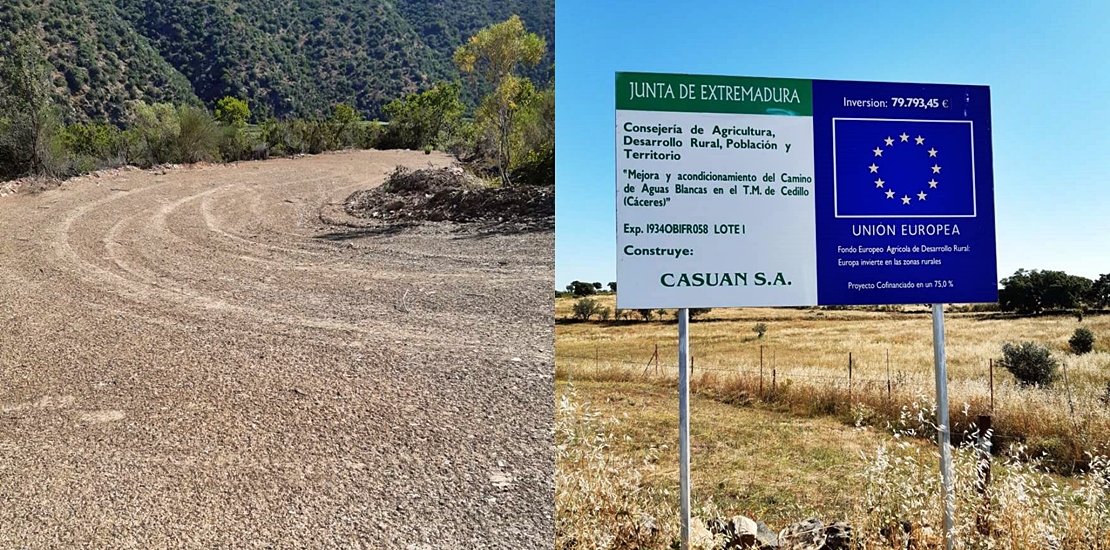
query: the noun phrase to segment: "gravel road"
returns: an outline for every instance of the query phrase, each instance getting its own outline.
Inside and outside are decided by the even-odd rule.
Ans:
[[[0,197],[0,550],[31,548],[404,548],[549,548],[553,546],[553,338],[554,234],[551,230],[513,234],[476,226],[435,223],[404,227],[375,225],[345,216],[341,204],[351,192],[380,184],[394,166],[446,165],[446,156],[396,151],[359,151],[290,159],[87,176],[42,194]]]

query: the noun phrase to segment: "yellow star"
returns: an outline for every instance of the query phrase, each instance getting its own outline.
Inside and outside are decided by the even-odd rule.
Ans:
[[[931,173],[937,174],[935,173],[940,173],[941,167],[938,165],[934,164],[932,167],[933,172]]]
[[[892,146],[894,142],[893,138],[892,138],[888,136],[884,141],[886,146]]]
[[[932,188],[937,188],[937,185],[938,183],[935,179],[931,179],[928,183],[931,189]]]
[[[878,166],[873,163],[869,167],[871,173],[877,173],[878,171],[879,166]]]
[[[920,135],[915,138],[915,141],[917,145],[922,145],[924,142],[924,138]]]
[[[904,205],[908,205],[910,204],[910,200],[909,196],[905,196],[901,199]]]
[[[924,201],[926,198],[926,193],[922,191],[923,192],[919,192],[917,196],[920,201]]]
[[[938,152],[934,149],[936,148],[931,148],[928,152],[931,158],[932,157],[936,157],[937,153]]]
[[[883,152],[883,150],[877,147],[873,150],[874,155],[878,157],[881,157]]]
[[[905,133],[904,133],[899,136],[900,137],[902,142],[908,142],[909,136]]]
[[[876,180],[875,179],[876,188],[880,188],[884,187],[884,183],[886,182],[880,178]]]

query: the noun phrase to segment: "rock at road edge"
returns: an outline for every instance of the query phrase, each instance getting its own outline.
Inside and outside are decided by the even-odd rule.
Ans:
[[[724,544],[722,548],[728,550],[754,547],[756,541],[757,525],[752,519],[738,515],[728,519],[718,518],[713,520],[709,523],[708,527],[712,533],[723,536]]]
[[[809,519],[788,526],[779,533],[779,542],[781,550],[821,550],[824,546],[827,538],[825,532],[823,523],[816,519]]]
[[[770,550],[779,548],[779,542],[777,534],[764,522],[760,520],[757,524],[756,542],[760,550]]]
[[[847,550],[851,547],[852,535],[853,535],[851,526],[841,520],[828,525],[825,529],[826,541],[825,540],[824,550]]]

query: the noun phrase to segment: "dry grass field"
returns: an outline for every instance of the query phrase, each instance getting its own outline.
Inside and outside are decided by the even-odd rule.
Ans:
[[[757,399],[805,415],[832,414],[880,425],[896,418],[909,402],[930,402],[935,390],[930,312],[924,306],[911,306],[899,311],[884,311],[768,308],[714,309],[690,324],[694,391],[716,396],[721,401],[742,403]],[[999,441],[1025,444],[1035,453],[1047,452],[1057,469],[1066,472],[1085,467],[1085,452],[1107,452],[1110,439],[1110,409],[1104,401],[1110,376],[1110,315],[1086,315],[1082,321],[1071,315],[1016,318],[995,313],[947,312],[946,318],[949,389],[954,434],[969,428],[956,417],[973,419],[980,414],[991,414]],[[673,385],[677,359],[677,326],[670,311],[662,322],[638,320],[573,322],[573,298],[555,299],[557,377],[564,379],[650,380]],[[1034,341],[1050,346],[1066,374],[1048,389],[1021,388],[1003,368],[994,367],[993,405],[991,409],[990,361],[999,359],[1003,342]],[[1075,328],[1085,325],[1097,335],[1094,352],[1080,356],[1070,354],[1067,342]],[[604,307],[615,307],[615,296],[605,293],[594,298]],[[759,322],[768,328],[761,339],[752,329]],[[849,384],[849,353],[852,361],[852,380]],[[651,360],[658,345],[658,366]]]
[[[805,418],[760,406],[736,408],[703,393],[691,398],[692,549],[724,548],[704,527],[712,520],[740,514],[767,523],[774,532],[805,518],[817,518],[827,524],[842,519],[854,528],[856,547],[864,549],[899,548],[944,548],[940,525],[940,484],[934,443],[912,437],[916,420],[912,413],[897,423],[893,435],[885,430],[853,426],[828,418]],[[561,381],[556,383],[556,550],[674,548],[678,532],[677,396],[673,390],[655,383],[612,380]],[[1001,457],[993,459],[988,507],[979,486],[980,471],[974,450],[964,446],[954,452],[956,491],[956,548],[1022,549],[1026,548],[1103,549],[1110,545],[1110,469],[1105,461],[1094,461],[1088,473],[1065,477],[1045,473],[1034,463]]]

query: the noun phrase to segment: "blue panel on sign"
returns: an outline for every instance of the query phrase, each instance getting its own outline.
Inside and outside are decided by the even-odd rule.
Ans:
[[[987,87],[828,81],[813,81],[818,294],[819,305],[995,302],[997,293],[989,91]]]

